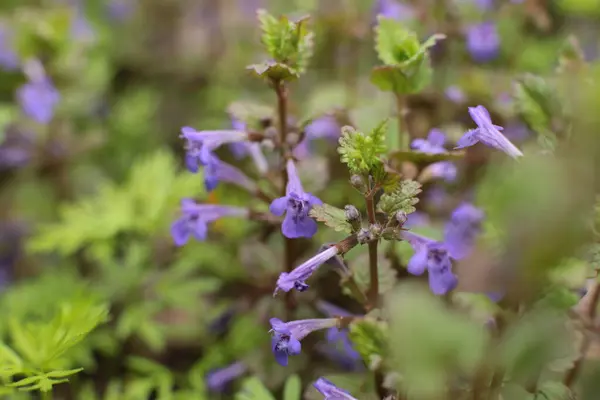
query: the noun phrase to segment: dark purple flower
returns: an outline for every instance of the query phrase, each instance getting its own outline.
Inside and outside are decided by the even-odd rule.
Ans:
[[[414,275],[422,275],[427,269],[429,278],[429,285],[433,293],[437,295],[443,295],[454,289],[458,283],[457,277],[452,273],[452,263],[447,249],[444,244],[410,232],[406,231],[402,233],[403,237],[413,248],[415,252],[409,261],[407,267],[408,272]]]
[[[60,95],[52,83],[49,78],[45,77],[39,80],[31,80],[19,88],[17,92],[18,100],[25,114],[41,124],[47,124],[53,119],[55,108],[60,100]]]
[[[244,208],[209,204],[198,204],[190,199],[183,199],[181,202],[181,210],[182,216],[171,225],[171,234],[176,245],[184,246],[192,235],[197,241],[202,241],[206,239],[208,229],[207,225],[211,222],[224,217],[248,217],[248,210]]]
[[[467,132],[458,140],[456,149],[459,149],[471,146],[479,142],[502,151],[514,158],[523,156],[523,153],[510,142],[500,131],[504,129],[500,126],[494,125],[491,120],[490,114],[485,107],[480,105],[476,107],[469,107],[469,114],[478,127]]]
[[[447,249],[452,258],[457,259],[461,259],[469,255],[482,228],[482,222],[484,218],[484,214],[482,210],[469,203],[463,203],[454,210],[448,222],[445,227],[444,237],[444,241]]]
[[[324,397],[325,400],[358,400],[351,396],[349,392],[334,385],[333,383],[326,379],[321,377],[313,385]]]
[[[276,318],[271,318],[270,323],[272,328],[270,332],[273,332],[272,343],[272,351],[277,362],[283,366],[287,366],[288,360],[288,356],[300,354],[301,349],[301,345],[300,341],[309,334],[317,330],[326,329],[337,325],[338,321],[334,318],[326,319],[313,319],[293,321],[285,323]]]
[[[186,167],[192,172],[197,172],[200,165],[206,165],[213,161],[216,157],[212,152],[225,143],[242,142],[247,140],[247,134],[243,131],[231,130],[209,131],[197,131],[189,127],[182,127],[180,136],[186,140]]]
[[[210,322],[208,327],[209,331],[216,335],[220,335],[225,333],[228,329],[231,322],[236,313],[236,309],[232,307],[224,312],[216,318]]]
[[[317,224],[308,214],[313,205],[322,205],[321,200],[309,193],[304,192],[301,182],[297,174],[294,161],[290,159],[287,162],[286,166],[288,177],[288,183],[286,189],[286,195],[275,200],[271,203],[270,208],[271,213],[277,216],[282,216],[285,212],[285,217],[282,226],[282,232],[284,236],[288,238],[311,237],[317,232]]]
[[[220,160],[216,156],[211,156],[209,163],[206,164],[204,171],[205,188],[209,192],[215,189],[218,183],[221,182],[232,183],[245,189],[252,193],[254,193],[257,189],[256,183],[247,176],[239,169],[231,165]]]
[[[491,61],[498,57],[500,49],[500,37],[498,34],[495,24],[492,22],[484,22],[482,23],[470,26],[467,31],[467,47],[474,61],[482,63]]]
[[[413,7],[400,1],[396,0],[379,0],[377,4],[376,15],[381,15],[386,18],[394,19],[400,21],[404,21],[412,19],[417,15]]]
[[[17,53],[16,53],[12,44],[12,33],[7,26],[0,25],[0,68],[9,71],[13,71],[19,68],[19,59]]]
[[[240,362],[236,362],[226,367],[209,372],[206,376],[206,384],[209,390],[213,392],[223,392],[230,383],[237,378],[243,375],[247,371],[247,367],[244,363]]]
[[[290,272],[282,272],[277,280],[277,284],[274,295],[280,290],[287,292],[294,288],[299,291],[306,291],[309,287],[305,282],[321,265],[338,254],[339,250],[337,246],[331,246],[316,255],[303,263]]]

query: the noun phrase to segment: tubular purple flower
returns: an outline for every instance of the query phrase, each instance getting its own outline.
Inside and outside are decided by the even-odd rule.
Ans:
[[[276,318],[271,318],[270,322],[272,329],[269,331],[273,333],[272,340],[272,351],[277,362],[283,366],[287,366],[288,360],[288,356],[300,354],[301,349],[301,345],[300,341],[309,334],[315,331],[330,328],[338,325],[338,320],[334,318],[324,319],[312,319],[293,321],[285,323]]]
[[[317,225],[315,221],[308,216],[308,214],[313,205],[321,205],[322,201],[316,197],[309,193],[304,192],[301,182],[297,174],[294,161],[290,159],[287,162],[288,183],[286,189],[286,195],[275,200],[271,203],[270,208],[271,213],[277,216],[282,216],[285,212],[285,217],[282,226],[282,232],[284,236],[288,238],[311,237],[317,232]]]
[[[494,23],[490,21],[470,26],[467,30],[467,48],[469,51],[473,60],[480,63],[488,62],[497,58],[500,52],[500,37]]]
[[[460,149],[468,147],[480,142],[490,147],[503,151],[511,157],[518,158],[524,154],[500,132],[504,128],[493,124],[489,113],[484,106],[480,105],[476,107],[469,107],[469,113],[474,122],[477,124],[477,128],[469,131],[460,138],[457,143],[456,149]]]
[[[427,269],[429,278],[429,285],[432,292],[437,295],[443,295],[454,289],[458,283],[457,277],[452,273],[452,263],[447,250],[444,244],[411,232],[405,231],[402,234],[403,238],[410,243],[415,252],[409,261],[406,269],[413,275],[422,275]]]
[[[214,156],[212,152],[223,144],[227,143],[242,142],[248,139],[247,133],[243,131],[231,130],[209,131],[197,131],[189,127],[182,127],[180,136],[186,140],[186,165],[191,172],[197,172],[199,165],[206,165],[211,161]]]
[[[281,273],[277,281],[277,285],[273,295],[276,295],[280,289],[281,291],[288,292],[294,288],[299,291],[302,292],[307,290],[309,286],[305,282],[321,265],[339,253],[339,250],[337,246],[331,246],[303,263],[290,272],[289,273],[285,272]]]
[[[344,353],[351,358],[355,360],[361,359],[360,355],[354,348],[353,344],[348,335],[348,329],[341,329],[337,327],[333,327],[327,330],[326,337],[327,341],[331,343],[341,343]],[[355,315],[343,309],[325,301],[319,301],[317,304],[317,308],[323,313],[330,317],[342,317],[355,316]]]
[[[445,227],[444,236],[444,241],[451,257],[455,259],[461,259],[469,255],[482,228],[482,222],[484,218],[484,214],[482,210],[469,203],[463,203],[456,208],[452,213],[450,219]]]
[[[213,392],[223,392],[230,382],[241,376],[249,369],[244,363],[240,362],[236,362],[226,367],[209,372],[206,376],[206,384],[209,390]]]
[[[208,228],[208,224],[220,218],[229,217],[247,217],[249,213],[248,209],[243,208],[228,206],[208,204],[198,204],[190,199],[183,199],[181,202],[181,212],[182,216],[171,225],[171,234],[176,245],[181,247],[188,242],[191,235],[197,240],[202,241],[206,239]]]
[[[349,392],[334,385],[333,383],[326,379],[321,377],[313,385],[324,397],[325,400],[358,400],[351,396]]]
[[[210,192],[217,186],[218,182],[232,183],[253,193],[258,189],[254,181],[252,180],[236,167],[220,160],[216,157],[212,156],[210,161],[206,166],[204,171],[205,173],[204,177],[206,190]]]
[[[268,162],[263,153],[261,147],[259,143],[249,143],[247,147],[248,147],[248,151],[256,167],[258,172],[262,175],[264,175],[268,172],[269,168]]]

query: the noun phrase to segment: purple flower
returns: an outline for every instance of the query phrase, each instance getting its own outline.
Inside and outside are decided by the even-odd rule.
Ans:
[[[134,0],[110,0],[107,6],[107,11],[110,18],[116,21],[123,21],[129,18],[132,14],[134,10]]]
[[[286,189],[286,195],[275,200],[271,203],[270,208],[271,213],[277,216],[282,216],[285,212],[285,217],[282,226],[282,232],[284,236],[288,238],[311,237],[317,232],[317,223],[307,215],[313,205],[321,205],[322,201],[316,197],[309,193],[304,192],[301,182],[297,174],[294,162],[290,158],[287,162],[286,166],[288,177],[288,183]]]
[[[504,131],[504,135],[511,141],[522,142],[529,138],[531,136],[531,132],[526,125],[518,122],[510,122],[506,127]]]
[[[22,132],[11,127],[7,129],[6,137],[0,146],[0,170],[12,169],[25,166],[31,160],[34,147],[34,137],[28,132]]]
[[[514,158],[523,156],[523,153],[517,148],[500,132],[503,128],[492,123],[490,115],[485,107],[480,105],[476,107],[469,107],[469,113],[474,122],[477,124],[477,128],[467,132],[458,140],[456,149],[459,149],[471,146],[479,142],[502,151]]]
[[[349,337],[347,329],[341,329],[337,327],[332,327],[327,331],[326,336],[327,341],[334,344],[336,343],[340,343],[346,355],[355,360],[360,360],[361,358],[360,354],[355,349]],[[352,314],[347,311],[325,301],[319,301],[317,304],[317,308],[322,312],[330,317],[334,317],[355,316]]]
[[[482,10],[487,11],[492,10],[494,6],[494,0],[475,0],[475,4]]]
[[[233,166],[220,160],[216,156],[212,156],[209,162],[206,166],[204,172],[205,187],[208,192],[213,191],[219,182],[225,182],[234,184],[243,188],[254,194],[257,189],[257,187],[254,181],[253,181],[240,170]]]
[[[339,250],[337,246],[332,246],[322,251],[316,255],[303,263],[290,272],[282,272],[277,281],[277,285],[274,294],[275,296],[279,290],[287,292],[294,288],[297,290],[302,292],[307,290],[309,286],[305,282],[321,265],[338,254]]]
[[[326,319],[313,319],[293,321],[285,323],[276,318],[271,318],[270,323],[272,328],[270,332],[273,332],[272,343],[272,351],[277,362],[283,366],[287,366],[288,360],[288,356],[293,355],[298,355],[301,350],[301,345],[300,341],[309,334],[317,330],[325,329],[337,326],[338,320],[334,318]]]
[[[498,57],[500,48],[500,39],[495,24],[492,22],[485,22],[470,26],[467,31],[467,47],[474,61],[482,63],[491,61]]]
[[[47,124],[52,120],[55,108],[60,100],[60,95],[48,77],[29,81],[18,89],[17,94],[18,100],[25,114],[41,124]]]
[[[351,396],[349,392],[340,388],[336,387],[333,383],[326,379],[321,377],[313,385],[324,397],[325,400],[358,400]]]
[[[236,159],[242,159],[248,155],[248,147],[249,143],[242,142],[229,143],[229,148]],[[235,118],[231,118],[231,125],[234,130],[241,131],[246,131],[246,124],[243,122]]]
[[[240,362],[236,362],[226,367],[209,372],[206,376],[206,383],[209,390],[213,392],[223,392],[229,384],[229,383],[242,375],[247,371],[247,367],[244,363]]]
[[[12,32],[6,26],[0,25],[0,67],[5,70],[9,71],[13,71],[19,68],[19,60],[18,56],[13,47],[12,42]]]
[[[428,225],[430,222],[430,220],[427,214],[423,212],[417,211],[415,211],[407,216],[407,219],[403,226],[406,228],[413,228],[415,227]]]
[[[457,277],[452,273],[452,263],[447,248],[444,244],[422,236],[410,232],[404,231],[402,234],[404,239],[409,242],[415,252],[409,261],[407,266],[408,272],[414,275],[422,275],[427,269],[429,277],[429,285],[433,293],[437,295],[443,295],[454,289],[458,283]]]
[[[198,204],[190,199],[183,199],[181,202],[181,210],[182,216],[171,225],[171,234],[176,245],[179,246],[185,245],[192,235],[196,240],[201,241],[205,240],[207,235],[207,224],[223,217],[248,217],[248,210],[244,208],[209,204]]]
[[[441,130],[437,129],[431,129],[426,139],[419,138],[413,140],[411,144],[411,148],[425,153],[432,154],[438,154],[446,152],[444,145],[446,140],[446,136]]]
[[[182,127],[180,136],[186,140],[186,165],[189,170],[194,173],[198,171],[199,165],[206,165],[213,161],[217,157],[213,155],[213,151],[225,143],[242,142],[247,140],[247,134],[243,131],[232,130],[210,131],[197,131],[189,127]]]
[[[73,37],[84,42],[89,42],[95,40],[95,33],[87,18],[83,14],[82,12],[78,11],[72,23],[71,29],[71,33]]]
[[[298,159],[305,159],[309,157],[312,151],[311,146],[313,141],[319,139],[326,139],[332,141],[336,141],[339,139],[341,128],[336,118],[332,115],[326,115],[316,119],[305,127],[305,136],[303,141],[301,142],[294,148],[293,153],[294,157]]]
[[[377,6],[376,15],[381,15],[386,18],[394,19],[400,21],[404,21],[408,20],[413,19],[416,15],[414,8],[402,2],[395,0],[378,0]]]
[[[469,203],[463,203],[453,211],[449,220],[445,227],[444,237],[444,241],[447,249],[452,258],[457,259],[461,259],[468,256],[474,245],[477,237],[481,232],[484,215],[483,211]]]
[[[463,91],[460,87],[453,85],[455,86],[450,86],[445,90],[445,94],[448,99],[455,103],[463,103],[466,101],[466,97],[464,92]]]

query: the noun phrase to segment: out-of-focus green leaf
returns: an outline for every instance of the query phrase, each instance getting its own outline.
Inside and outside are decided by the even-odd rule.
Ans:
[[[275,398],[257,377],[250,377],[243,381],[241,389],[236,393],[235,398],[237,400],[275,400]]]
[[[291,375],[286,381],[284,388],[283,400],[301,400],[301,381],[298,375]]]

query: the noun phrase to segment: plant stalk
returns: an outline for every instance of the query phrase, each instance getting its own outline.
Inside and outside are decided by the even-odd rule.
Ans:
[[[378,266],[378,240],[374,240],[368,243],[369,257],[369,264],[370,286],[367,294],[368,302],[366,308],[369,310],[375,308],[378,304],[379,297]],[[376,222],[374,202],[374,198],[375,190],[371,190],[365,197],[369,224],[375,224]]]
[[[407,105],[406,96],[399,93],[395,93],[396,106],[396,110],[398,121],[398,126],[399,144],[400,150],[408,150],[410,146],[411,139],[409,128],[408,130],[407,111],[406,109]]]

